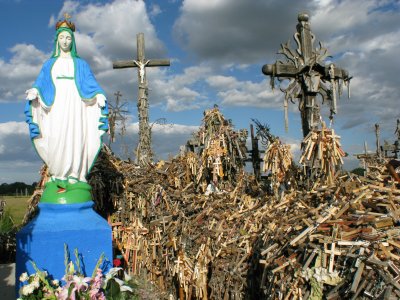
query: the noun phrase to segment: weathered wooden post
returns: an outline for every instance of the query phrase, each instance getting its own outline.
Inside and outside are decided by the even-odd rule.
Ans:
[[[378,123],[376,123],[375,126],[376,143],[376,153],[379,160],[381,158],[381,154],[380,137],[380,127]]]
[[[137,36],[137,60],[119,61],[113,62],[113,69],[138,67],[138,82],[139,86],[138,93],[138,100],[139,130],[139,142],[136,151],[136,161],[139,165],[144,166],[152,162],[153,154],[151,148],[151,129],[149,124],[148,107],[148,89],[146,75],[146,67],[166,66],[170,66],[170,59],[159,59],[145,60],[145,51],[144,34],[140,32]]]
[[[291,80],[287,87],[280,87],[285,94],[285,126],[287,130],[288,117],[287,113],[288,105],[288,100],[294,101],[297,97],[299,100],[299,109],[301,113],[303,136],[306,137],[310,130],[317,128],[321,120],[319,108],[316,97],[319,93],[323,101],[328,100],[331,105],[331,119],[337,111],[336,98],[336,90],[338,90],[340,96],[342,91],[342,82],[349,87],[349,82],[351,78],[346,70],[337,67],[333,64],[325,65],[324,60],[328,56],[327,49],[320,44],[320,49],[313,49],[313,44],[315,37],[311,30],[310,25],[308,21],[309,17],[306,13],[300,13],[298,17],[297,32],[293,35],[298,47],[295,51],[290,49],[289,42],[282,44],[279,53],[286,57],[286,62],[278,61],[273,64],[267,64],[262,67],[262,72],[266,75],[271,76],[270,86],[274,89],[275,78],[281,81],[287,79]]]

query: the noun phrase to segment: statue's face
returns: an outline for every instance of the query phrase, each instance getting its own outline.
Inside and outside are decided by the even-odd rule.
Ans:
[[[60,47],[63,52],[69,52],[71,48],[72,38],[70,33],[66,31],[62,31],[58,36],[58,42]]]

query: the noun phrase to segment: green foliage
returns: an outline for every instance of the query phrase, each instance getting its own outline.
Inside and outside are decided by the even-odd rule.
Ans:
[[[70,260],[70,255],[69,251],[68,246],[65,242],[64,245],[64,258],[65,274],[69,273],[68,272],[68,267]]]
[[[139,300],[139,297],[130,292],[122,292],[121,290],[121,286],[115,279],[112,279],[108,280],[107,285],[105,289],[106,293],[105,292],[106,299],[113,300]],[[128,284],[128,285],[132,286],[129,284]]]
[[[78,251],[75,247],[74,251],[75,259],[75,263],[77,267],[77,270],[78,274],[83,274],[80,263],[80,260]],[[96,270],[98,267],[98,265],[96,265]],[[103,254],[102,255],[103,257]]]
[[[9,263],[15,261],[15,236],[17,229],[14,223],[10,212],[8,208],[0,213],[0,263]]]
[[[15,225],[13,220],[9,209],[5,209],[7,210],[3,211],[0,217],[0,234],[5,234],[9,233],[15,229]]]
[[[103,252],[97,262],[92,274],[92,278],[95,278],[96,274],[100,267],[100,266],[102,263],[104,259],[104,254]],[[77,259],[78,261],[78,256]]]
[[[3,199],[6,201],[6,206],[10,211],[11,216],[14,222],[15,226],[19,226],[22,222],[27,210],[28,202],[26,201],[30,198],[26,197],[5,196],[0,197],[0,200]]]
[[[4,183],[0,184],[0,195],[11,195],[15,196],[17,191],[19,195],[25,195],[26,191],[30,196],[33,192],[37,184],[36,182],[31,185],[26,184],[22,182],[15,182],[10,184]]]

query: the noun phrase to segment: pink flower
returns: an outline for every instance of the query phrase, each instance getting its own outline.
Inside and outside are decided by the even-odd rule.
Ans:
[[[66,287],[57,289],[56,295],[57,299],[58,300],[68,300],[68,288],[64,288]]]
[[[92,290],[89,292],[90,298],[92,300],[106,300],[105,296],[102,291],[97,290],[96,292],[96,290]]]
[[[84,292],[88,290],[89,284],[92,280],[90,277],[85,277],[74,275],[69,275],[71,276],[67,276],[68,280],[62,290],[59,294],[57,299],[64,300],[75,300],[77,295],[79,298],[80,292]],[[70,296],[68,299],[68,291],[70,291]]]
[[[97,269],[97,272],[93,282],[93,285],[91,285],[95,288],[100,289],[102,285],[103,281],[103,275],[101,269]]]
[[[75,288],[78,292],[81,291],[86,291],[88,288],[88,284],[92,279],[89,277],[85,277],[85,278],[81,276],[74,275],[72,279],[72,283],[74,284]]]
[[[103,283],[103,276],[102,271],[99,267],[96,272],[96,275],[91,286],[90,287],[89,295],[91,300],[104,299],[106,299],[105,298],[104,294],[100,291],[100,289]]]

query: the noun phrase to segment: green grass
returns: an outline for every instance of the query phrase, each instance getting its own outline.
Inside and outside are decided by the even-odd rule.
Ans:
[[[6,203],[5,209],[9,211],[13,220],[15,225],[17,226],[21,224],[27,210],[29,197],[21,196],[17,197],[13,196],[1,196],[0,200],[3,199],[7,202]]]

